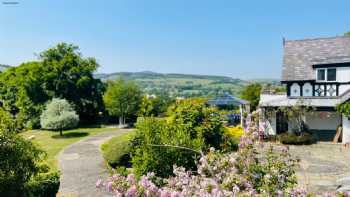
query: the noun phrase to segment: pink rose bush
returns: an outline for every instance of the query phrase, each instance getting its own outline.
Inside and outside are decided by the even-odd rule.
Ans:
[[[259,134],[259,130],[255,123],[248,120],[244,135],[241,137],[238,151],[224,154],[211,148],[207,154],[202,156],[198,162],[197,171],[186,171],[186,168],[174,166],[173,171],[174,176],[164,179],[156,177],[154,173],[149,173],[137,179],[134,174],[129,174],[127,177],[117,174],[110,177],[105,181],[98,180],[96,184],[97,188],[104,188],[115,196],[120,197],[139,197],[143,196],[150,197],[186,197],[190,196],[207,197],[212,197],[245,196],[249,197],[253,196],[304,197],[309,196],[305,189],[296,187],[297,182],[295,172],[297,161],[290,156],[288,148],[284,147],[277,150],[272,147],[265,148],[258,142]]]

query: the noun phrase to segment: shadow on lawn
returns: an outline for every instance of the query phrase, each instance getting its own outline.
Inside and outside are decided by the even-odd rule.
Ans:
[[[52,136],[52,138],[57,139],[75,138],[84,137],[88,135],[88,133],[86,132],[74,132],[66,133],[66,135],[63,131],[63,136],[61,136],[58,134]]]

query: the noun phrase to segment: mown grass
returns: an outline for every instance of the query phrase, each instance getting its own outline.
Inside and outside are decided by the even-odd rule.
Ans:
[[[29,138],[30,136],[34,136],[33,142],[39,146],[42,150],[46,151],[47,155],[46,161],[52,170],[58,169],[57,157],[59,152],[69,145],[82,139],[86,137],[95,135],[103,132],[112,131],[116,131],[119,129],[113,128],[79,128],[77,129],[69,130],[63,132],[63,136],[60,136],[58,132],[42,130],[35,130],[27,131],[20,134],[25,138]]]

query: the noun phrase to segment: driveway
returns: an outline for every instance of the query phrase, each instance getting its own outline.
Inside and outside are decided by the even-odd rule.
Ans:
[[[341,178],[350,176],[350,148],[345,148],[342,144],[322,143],[317,143],[319,144],[300,146],[290,146],[290,153],[300,159],[300,165],[298,169],[297,168],[298,183],[302,186],[308,189],[308,191],[316,193],[320,193],[328,191],[331,192],[335,192],[337,186],[335,181]]]
[[[121,129],[121,130],[103,133],[90,137],[84,139],[69,146],[62,151],[59,156],[58,160],[61,173],[60,182],[61,180],[59,192],[56,196],[65,197],[90,196],[109,196],[105,191],[99,190],[95,188],[95,184],[98,178],[107,177],[108,173],[105,167],[103,158],[100,151],[100,145],[113,137],[121,135],[126,133],[131,130],[125,129]]]

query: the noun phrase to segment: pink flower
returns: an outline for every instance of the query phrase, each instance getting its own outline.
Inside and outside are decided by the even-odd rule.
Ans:
[[[107,184],[107,188],[108,192],[112,192],[113,190],[113,182],[108,182]]]
[[[134,185],[132,186],[128,189],[126,193],[126,197],[136,197],[137,195],[137,187]]]
[[[171,197],[172,193],[171,192],[164,189],[163,188],[160,192],[160,197]]]
[[[127,181],[131,184],[133,185],[136,184],[136,179],[134,174],[129,174],[127,177]]]
[[[174,191],[171,193],[171,197],[181,197],[184,195],[180,195],[182,194],[176,191]]]
[[[98,179],[96,183],[96,188],[99,188],[103,185],[103,181],[100,179]]]

